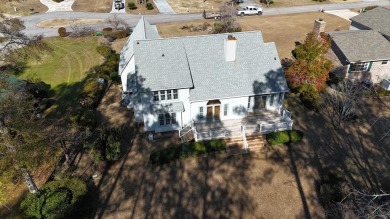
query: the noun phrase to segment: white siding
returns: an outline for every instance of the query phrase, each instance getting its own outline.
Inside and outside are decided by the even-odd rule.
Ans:
[[[382,61],[376,61],[378,62],[373,62],[370,70],[371,74],[371,79],[373,83],[379,83],[384,79],[389,79],[390,77],[390,61],[388,61],[386,65],[381,65]]]
[[[181,129],[183,125],[189,124],[190,120],[191,111],[190,113],[189,93],[189,89],[178,89],[178,99],[172,100],[167,100],[157,102],[159,103],[167,103],[171,102],[182,101],[184,106],[184,112],[176,112],[176,116],[177,124],[164,125],[160,126],[159,121],[158,115],[150,112],[151,105],[156,103],[153,100],[153,93],[142,93],[142,108],[143,108],[142,112],[144,121],[144,125],[145,131],[154,131],[159,132],[177,130]]]

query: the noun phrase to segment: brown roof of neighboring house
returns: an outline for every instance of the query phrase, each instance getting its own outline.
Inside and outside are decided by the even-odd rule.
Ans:
[[[390,42],[383,36],[379,32],[372,30],[352,30],[350,31],[346,31],[330,32],[329,34],[332,38],[333,42],[344,55],[349,63],[368,61],[385,60],[390,60]]]
[[[354,17],[350,18],[350,20],[356,22],[365,26],[373,30],[379,31],[381,33],[385,35],[390,36],[390,9],[385,8],[381,7],[378,7],[360,14]]]

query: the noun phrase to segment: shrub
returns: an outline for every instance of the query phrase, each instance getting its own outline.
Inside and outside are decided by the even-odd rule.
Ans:
[[[76,111],[69,117],[69,118],[71,122],[79,126],[86,127],[93,129],[97,126],[97,116],[95,111],[90,109],[81,109]]]
[[[304,135],[302,131],[296,130],[291,130],[289,134],[290,134],[290,142],[292,143],[297,142],[301,140],[302,140]]]
[[[275,132],[267,134],[266,137],[267,142],[271,145],[275,145],[289,143],[290,141],[290,137],[288,131],[281,131],[279,132]]]
[[[135,3],[133,2],[129,2],[128,4],[128,8],[131,10],[133,10],[137,9],[137,7]]]
[[[67,36],[66,29],[67,28],[61,27],[58,29],[58,33],[60,37],[66,37]]]
[[[98,53],[102,56],[105,57],[112,53],[112,50],[110,46],[106,45],[103,45],[99,46],[96,48]]]
[[[147,10],[153,10],[154,8],[152,4],[153,3],[146,3],[146,6]]]
[[[52,181],[47,183],[36,193],[29,193],[26,197],[22,202],[20,208],[26,217],[31,218],[62,218],[67,216],[68,214],[75,206],[87,192],[87,186],[81,179],[77,178],[64,178],[66,179]]]
[[[96,78],[92,78],[88,80],[87,80],[82,89],[80,96],[80,103],[83,108],[92,109],[97,107],[100,100],[103,95],[105,87],[104,85],[99,83]]]
[[[226,150],[226,144],[224,140],[218,139],[220,140],[215,140],[199,142],[190,142],[181,144],[177,146],[170,147],[165,149],[153,152],[150,156],[150,160],[153,165],[159,165],[171,162],[175,160],[198,156],[198,155],[212,153]]]
[[[110,27],[106,27],[101,30],[104,32],[110,32],[114,29]]]
[[[129,31],[126,29],[122,30],[119,30],[114,32],[113,35],[115,39],[121,39],[127,37],[129,35]]]
[[[305,92],[307,93],[302,93],[300,96],[301,100],[303,104],[307,109],[312,110],[316,112],[318,112],[318,111],[320,107],[320,98],[318,93],[314,93]]]
[[[282,131],[270,133],[266,135],[266,139],[269,144],[272,145],[278,145],[282,144],[298,142],[298,141],[302,140],[304,135],[303,132],[302,132],[298,130],[293,130],[289,131]]]
[[[349,189],[346,183],[345,182],[345,178],[342,172],[335,168],[331,168],[327,170],[326,171],[324,175],[320,187],[320,199],[323,204],[327,204],[335,202],[340,202],[348,193]]]
[[[100,135],[98,139],[94,142],[94,150],[95,156],[94,156],[96,160],[103,160],[112,161],[119,160],[121,156],[121,129],[119,128],[103,128],[100,133]]]

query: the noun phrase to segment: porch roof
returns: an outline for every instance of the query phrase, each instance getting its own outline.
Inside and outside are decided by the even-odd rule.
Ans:
[[[166,113],[183,112],[184,110],[184,106],[182,101],[178,101],[174,102],[164,103],[159,104],[155,104],[151,105],[151,111],[155,113]]]

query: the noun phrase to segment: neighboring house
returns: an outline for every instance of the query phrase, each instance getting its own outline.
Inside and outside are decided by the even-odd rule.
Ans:
[[[347,78],[353,81],[371,81],[376,84],[381,82],[390,78],[390,42],[380,33],[374,30],[353,30],[349,31],[341,31],[328,33],[332,38],[332,44],[331,46],[334,53],[337,57],[338,61],[335,62],[338,67],[335,73],[339,76]]]
[[[374,30],[379,32],[390,41],[390,9],[385,8],[381,7],[377,7],[373,9],[360,14],[354,17],[350,18],[351,22],[350,30]]]
[[[274,43],[264,43],[261,33],[257,31],[185,37],[160,38],[155,28],[141,18],[121,53],[119,72],[121,74],[123,90],[123,103],[134,110],[134,114],[136,121],[143,124],[145,131],[152,132],[162,132],[178,130],[181,137],[189,133],[194,134],[195,140],[240,136],[244,133],[263,133],[292,128],[292,122],[290,113],[283,109],[284,94],[289,91]]]
[[[349,31],[337,31],[327,33],[332,37],[331,45],[331,49],[329,56],[332,60],[335,66],[335,69],[331,71],[337,76],[347,78],[353,81],[362,81],[371,82],[376,84],[383,83],[390,79],[390,10],[382,7],[378,7],[351,18],[351,25]]]

